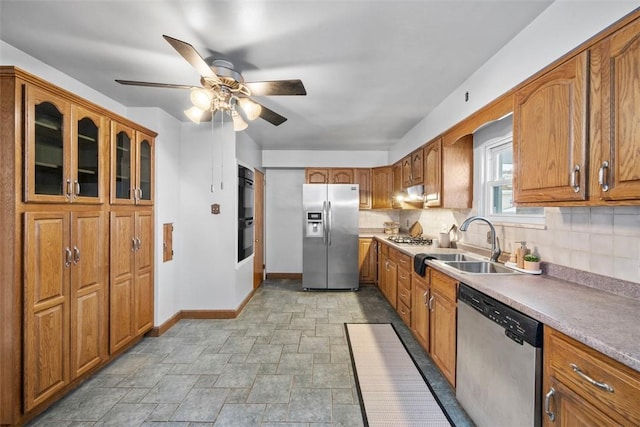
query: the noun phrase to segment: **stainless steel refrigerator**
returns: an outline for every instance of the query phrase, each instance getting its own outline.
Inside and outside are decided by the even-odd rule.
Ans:
[[[303,278],[302,285],[303,289],[358,289],[359,285],[358,250],[359,188],[358,184],[303,184]]]

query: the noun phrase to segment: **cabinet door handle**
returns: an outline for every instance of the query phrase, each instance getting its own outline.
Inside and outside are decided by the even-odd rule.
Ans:
[[[139,191],[138,200],[141,200],[143,197],[143,192],[142,188],[139,187],[138,190]]]
[[[428,304],[427,299],[428,291],[426,291],[423,295],[423,301],[424,305],[427,305]]]
[[[73,253],[74,251],[73,263],[77,265],[81,258],[80,257],[80,251],[78,247],[76,246],[74,246]]]
[[[78,180],[74,180],[74,184],[75,190],[74,196],[77,197],[80,195],[81,187],[80,189],[80,184]]]
[[[66,181],[66,192],[65,196],[67,199],[71,199],[72,190],[71,185],[71,181],[72,180],[68,179]]]
[[[613,393],[614,391],[613,387],[606,383],[597,381],[593,379],[587,375],[575,364],[571,362],[570,366],[575,373],[583,379],[591,384],[596,387],[608,392]]]
[[[132,238],[132,247],[131,251],[134,252],[135,252],[137,248],[136,245],[136,238]]]
[[[574,167],[571,178],[571,185],[576,193],[580,192],[579,176],[580,170],[580,166],[579,164]]]
[[[140,238],[136,238],[136,250],[140,250],[141,248],[141,240]]]
[[[544,409],[545,413],[549,418],[551,422],[555,421],[555,415],[554,413],[550,411],[550,403],[551,399],[555,396],[555,389],[552,387],[549,391],[545,396]]]
[[[607,174],[609,166],[609,165],[608,161],[604,161],[599,169],[598,181],[601,186],[602,191],[606,192],[609,190],[609,186],[607,180]]]
[[[66,247],[65,250],[65,267],[70,267],[70,266],[72,262],[72,252],[69,247]]]
[[[428,307],[429,311],[433,311],[432,304],[434,298],[435,297],[431,296],[428,303]]]

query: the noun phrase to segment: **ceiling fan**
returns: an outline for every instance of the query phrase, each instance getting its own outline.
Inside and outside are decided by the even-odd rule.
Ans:
[[[285,117],[271,110],[252,99],[251,96],[296,95],[306,95],[306,90],[301,80],[297,79],[288,80],[245,82],[240,72],[234,69],[234,65],[230,61],[219,59],[213,60],[210,66],[191,44],[163,34],[164,39],[201,74],[201,87],[186,85],[125,80],[115,79],[119,84],[128,85],[163,88],[186,89],[191,90],[190,98],[194,106],[184,111],[185,115],[191,120],[197,123],[210,120],[217,111],[226,112],[231,116],[234,124],[234,130],[239,131],[246,129],[248,125],[239,113],[240,109],[248,120],[254,120],[259,117],[276,126],[286,121]]]

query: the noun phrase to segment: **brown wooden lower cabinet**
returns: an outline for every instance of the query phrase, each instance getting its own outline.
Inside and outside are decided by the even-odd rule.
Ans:
[[[111,311],[110,320],[110,352],[115,352],[124,347],[136,337],[152,328],[153,322],[153,222],[152,211],[117,210],[111,212],[111,266],[110,307]]]
[[[549,327],[545,327],[544,336],[544,371],[543,390],[546,406],[543,422],[545,426],[603,426],[615,425],[636,426],[640,424],[640,373]]]
[[[376,252],[377,242],[372,238],[359,238],[359,282],[365,284],[372,284],[376,282],[377,270],[377,250]]]
[[[430,289],[431,295],[429,301],[430,318],[429,323],[430,328],[429,341],[430,354],[434,362],[452,386],[455,387],[456,371],[456,328],[457,322],[456,318],[457,306],[456,298],[457,292],[457,281],[429,267],[428,272],[430,279]]]
[[[416,339],[427,352],[429,351],[429,321],[430,315],[428,307],[429,293],[429,283],[423,278],[413,271],[412,276],[412,280],[411,319],[411,329]]]
[[[25,212],[25,273],[24,370],[25,410],[31,410],[57,393],[72,381],[107,359],[107,281],[108,247],[106,213],[98,211],[74,212],[39,212]]]

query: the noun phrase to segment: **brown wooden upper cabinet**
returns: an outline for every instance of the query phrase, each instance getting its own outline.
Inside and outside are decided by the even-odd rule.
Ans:
[[[436,207],[441,206],[442,202],[441,194],[442,190],[442,182],[441,178],[442,170],[442,138],[438,138],[426,145],[424,149],[424,167],[425,205],[429,207]]]
[[[305,182],[308,184],[325,184],[329,183],[329,170],[325,168],[321,169],[307,168],[305,171]]]
[[[26,115],[25,119],[26,135],[25,166],[25,202],[67,203],[104,203],[106,196],[107,150],[106,145],[108,128],[107,119],[100,115],[74,105],[67,100],[35,86],[26,85]]]
[[[416,185],[423,184],[423,171],[424,167],[423,160],[423,147],[415,151],[401,160],[402,168],[402,184],[404,188]]]
[[[367,168],[359,168],[355,170],[355,183],[359,185],[359,209],[361,210],[372,209],[372,194],[371,173],[371,169]]]
[[[587,112],[588,54],[583,52],[560,65],[515,92],[514,101],[514,115],[513,146],[515,170],[513,181],[514,185],[514,199],[515,203],[530,202],[544,202],[582,200],[586,199]]]
[[[112,154],[111,169],[111,204],[121,204],[152,205],[154,198],[154,187],[153,183],[154,171],[154,138],[144,134],[120,123],[112,122],[111,135]]]
[[[354,170],[350,168],[333,168],[329,170],[329,184],[351,184],[355,183],[354,176]]]
[[[350,184],[355,183],[354,174],[354,168],[307,168],[305,171],[305,182],[308,184]]]
[[[640,102],[640,90],[638,86],[640,75],[640,20],[636,20],[594,46],[591,50],[590,62],[591,74],[591,121],[591,154],[590,189],[592,198],[599,198],[609,201],[636,200],[640,199],[640,113],[638,109]]]
[[[395,196],[399,194],[403,191],[402,174],[402,160],[392,165],[392,188],[390,196],[391,200],[391,207],[395,209],[401,209],[403,206],[399,199]]]
[[[372,209],[392,209],[393,175],[392,166],[386,166],[384,167],[372,168],[372,181],[373,185],[372,198]]]

